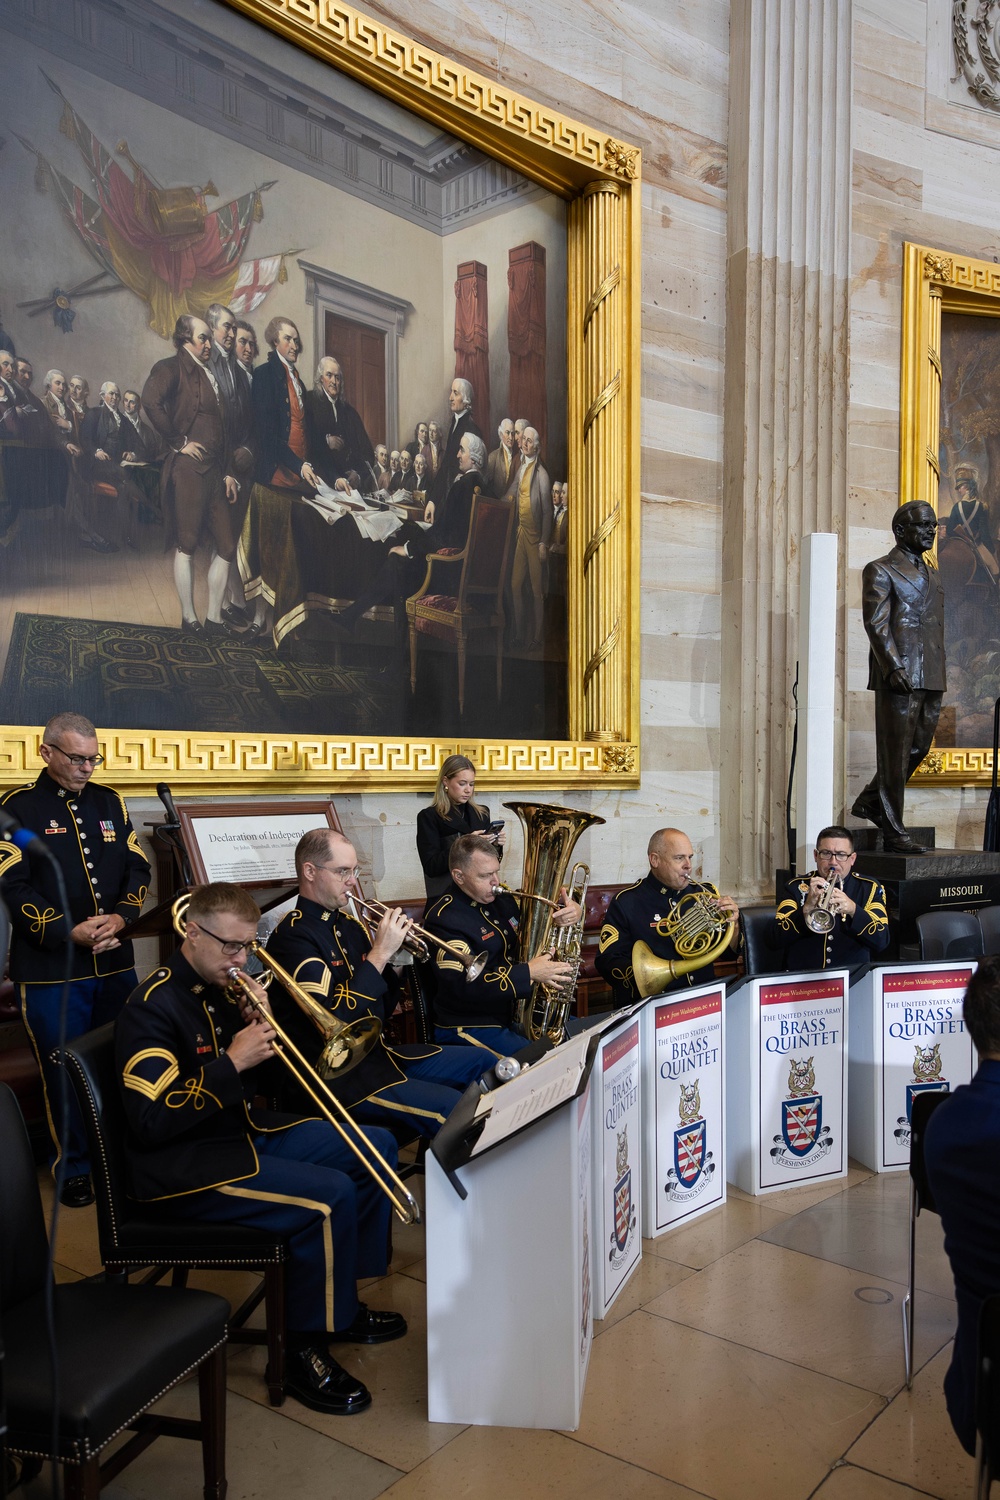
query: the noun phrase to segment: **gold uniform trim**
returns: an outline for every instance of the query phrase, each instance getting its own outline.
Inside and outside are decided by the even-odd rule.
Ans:
[[[123,1069],[122,1080],[125,1088],[139,1093],[153,1102],[175,1081],[179,1074],[179,1066],[176,1057],[168,1050],[156,1048],[147,1048],[133,1055],[128,1061]],[[135,1070],[143,1063],[152,1058],[160,1059],[165,1065],[155,1079],[148,1079],[138,1076]]]
[[[14,867],[22,858],[20,849],[13,845],[5,842],[0,842],[0,877],[1,879],[7,870]]]
[[[333,1310],[334,1296],[334,1252],[330,1222],[331,1210],[328,1204],[318,1201],[245,1187],[238,1187],[230,1183],[218,1188],[220,1192],[231,1196],[267,1202],[292,1205],[310,1209],[321,1215],[323,1220],[323,1239],[325,1270],[325,1300],[326,1330],[333,1331],[334,1326]]]
[[[619,930],[612,924],[607,923],[602,927],[599,939],[599,953],[602,953],[609,947],[619,940],[620,936]]]

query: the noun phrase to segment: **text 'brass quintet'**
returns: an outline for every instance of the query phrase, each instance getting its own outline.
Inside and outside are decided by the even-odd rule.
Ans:
[[[581,960],[586,891],[589,878],[589,867],[579,862],[573,867],[571,897],[582,905],[579,923],[561,929],[553,926],[552,917],[559,893],[565,884],[570,858],[577,840],[587,828],[606,822],[597,815],[554,805],[514,802],[503,805],[518,815],[524,831],[525,845],[521,917],[518,932],[518,960],[525,963],[546,952],[574,966],[571,977],[562,986],[533,984],[530,995],[516,1000],[514,1028],[532,1042],[545,1038],[557,1044],[566,1035],[566,1022],[574,994]]]
[[[311,1064],[246,983],[246,977],[235,966],[228,971],[229,984],[224,993],[235,1005],[246,1001],[276,1034],[273,1052],[292,1075],[390,1200],[393,1210],[404,1224],[420,1221],[420,1207],[391,1166],[385,1160],[326,1084],[330,1077],[342,1077],[365,1058],[379,1040],[382,1024],[373,1016],[346,1023],[338,1022],[326,1009],[305,992],[256,939],[247,948],[269,971],[257,982],[265,985],[275,978],[323,1036],[324,1044],[317,1065]],[[186,936],[189,894],[183,894],[172,905],[173,928],[182,938]]]
[[[633,980],[640,996],[645,998],[662,992],[669,983],[714,962],[728,948],[737,919],[719,910],[716,900],[707,892],[693,891],[681,896],[670,913],[655,924],[657,934],[673,942],[678,957],[669,960],[658,957],[645,942],[634,943],[632,951]]]

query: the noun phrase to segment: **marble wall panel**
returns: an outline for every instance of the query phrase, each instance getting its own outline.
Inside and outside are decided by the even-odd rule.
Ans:
[[[644,498],[669,497],[684,500],[692,500],[717,507],[721,504],[722,471],[720,462],[675,453],[644,445],[642,452],[642,489]]]

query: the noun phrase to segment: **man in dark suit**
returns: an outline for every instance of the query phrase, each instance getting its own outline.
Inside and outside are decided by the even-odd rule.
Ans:
[[[982,958],[967,988],[963,1010],[965,1025],[979,1054],[979,1067],[970,1084],[961,1086],[935,1110],[926,1128],[925,1164],[934,1200],[943,1224],[946,1249],[954,1276],[958,1321],[952,1360],[943,1382],[948,1411],[957,1436],[968,1453],[975,1452],[975,1394],[978,1321],[983,1300],[1000,1292],[1000,956]]]
[[[305,400],[307,392],[296,366],[303,344],[297,328],[289,319],[275,317],[268,323],[263,337],[271,348],[266,361],[253,371],[252,393],[258,438],[256,482],[267,487],[290,490],[302,494],[319,489],[319,478],[310,456],[316,448],[311,415]]]
[[[889,554],[866,565],[863,575],[863,617],[870,644],[868,688],[875,692],[877,772],[853,804],[854,815],[879,824],[887,851],[907,853],[924,852],[908,835],[902,822],[905,785],[931,746],[946,686],[944,648],[944,594],[937,572],[929,569],[922,557],[936,539],[936,517],[931,505],[922,501],[911,501],[897,509],[892,524],[896,545]]]
[[[241,377],[235,353],[237,322],[232,309],[216,303],[209,306],[206,312],[206,319],[213,336],[210,358],[210,366],[222,394],[227,437],[235,475],[241,482],[250,475],[253,467],[252,437],[253,427],[253,408],[249,382]]]
[[[324,356],[317,365],[314,388],[306,394],[306,405],[311,414],[315,445],[313,456],[314,466],[327,483],[333,487],[339,478],[348,478],[352,484],[366,490],[371,486],[375,452],[360,414],[344,397],[344,380],[341,366],[335,358]]]
[[[138,456],[134,427],[121,415],[121,391],[114,381],[106,381],[101,385],[99,404],[87,413],[81,425],[81,444],[83,451],[83,473],[86,481],[106,487],[97,493],[105,498],[100,511],[105,516],[104,534],[115,542],[123,538],[132,546],[136,534],[140,493],[124,464],[135,462]],[[111,525],[107,524],[109,498],[113,515]]]
[[[457,377],[452,382],[448,398],[451,417],[444,450],[431,489],[431,499],[436,501],[447,495],[449,487],[459,471],[458,454],[462,438],[468,433],[482,440],[482,432],[473,420],[471,413],[474,397],[473,387],[468,380]]]
[[[464,549],[468,536],[473,499],[482,482],[482,469],[486,460],[485,445],[480,438],[467,434],[460,442],[458,457],[459,473],[442,501],[429,501],[424,512],[425,520],[431,523],[426,531],[411,522],[405,522],[401,530],[394,534],[387,558],[370,588],[359,595],[352,605],[337,616],[335,624],[348,631],[353,631],[359,618],[374,605],[392,600],[395,606],[397,628],[402,629],[401,603],[420,586],[424,561],[428,554],[445,548]]]
[[[229,632],[222,622],[221,609],[235,547],[230,510],[240,494],[228,447],[222,393],[210,366],[212,335],[207,323],[190,315],[178,317],[173,336],[176,355],[158,362],[151,371],[142,391],[142,405],[150,423],[167,450],[161,473],[161,493],[172,534],[176,539],[174,578],[181,605],[183,630],[193,634],[224,635]],[[210,541],[215,550],[208,571],[208,609],[204,627],[198,622],[193,599],[195,551],[202,540]]]

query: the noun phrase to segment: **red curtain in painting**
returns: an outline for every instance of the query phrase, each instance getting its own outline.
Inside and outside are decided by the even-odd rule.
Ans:
[[[458,264],[455,286],[456,305],[454,346],[456,358],[454,376],[470,380],[474,395],[472,417],[484,434],[489,448],[491,438],[488,307],[486,266],[476,260]]]
[[[540,434],[542,455],[546,452],[547,420],[546,365],[546,250],[534,241],[509,250],[508,282],[509,290],[508,317],[508,343],[510,358],[509,414],[514,421],[525,416]]]

